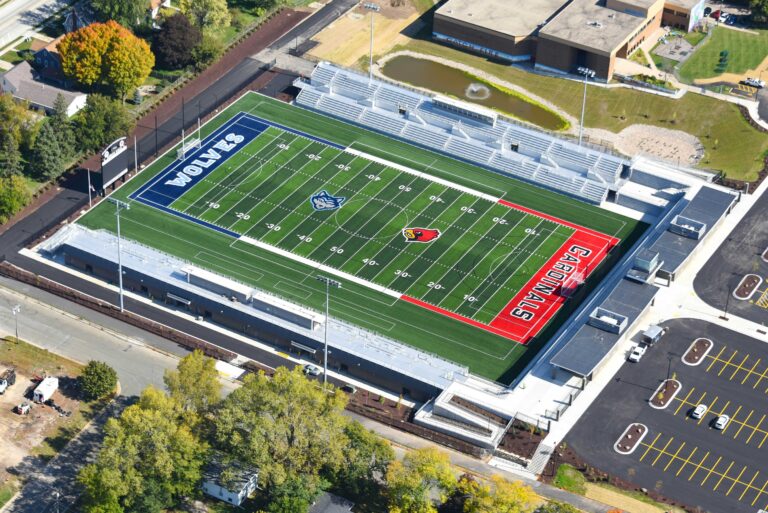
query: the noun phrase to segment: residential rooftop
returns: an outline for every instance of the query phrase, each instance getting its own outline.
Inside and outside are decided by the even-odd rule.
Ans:
[[[566,4],[568,0],[534,0],[525,2],[525,5],[507,0],[477,0],[473,1],[461,0],[449,0],[437,10],[436,14],[467,24],[476,25],[505,35],[517,37],[524,37],[532,35],[541,26],[551,18]]]

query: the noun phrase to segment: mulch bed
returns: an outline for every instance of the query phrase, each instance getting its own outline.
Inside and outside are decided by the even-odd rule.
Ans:
[[[681,388],[681,384],[677,380],[667,379],[662,384],[653,394],[649,401],[654,406],[658,408],[666,408],[671,402],[677,392]]]
[[[496,414],[473,403],[455,395],[450,398],[450,402],[464,409],[483,417],[500,426],[504,426],[507,424],[507,420]]]
[[[635,423],[630,425],[623,435],[620,440],[618,440],[615,446],[616,449],[623,454],[629,454],[634,451],[636,447],[642,439],[645,434],[647,433],[648,429],[645,425],[639,423]]]
[[[734,296],[738,299],[743,300],[749,299],[762,280],[760,277],[754,274],[747,274],[742,279],[734,292]]]
[[[531,459],[540,443],[544,439],[546,434],[540,430],[536,429],[532,430],[530,426],[520,421],[515,420],[510,428],[505,434],[499,446],[499,449],[527,459]]]
[[[697,338],[692,344],[683,356],[682,360],[687,364],[692,365],[698,364],[708,351],[712,348],[713,344],[711,340],[704,338]]]

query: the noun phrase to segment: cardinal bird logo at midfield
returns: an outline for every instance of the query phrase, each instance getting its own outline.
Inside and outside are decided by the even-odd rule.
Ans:
[[[407,242],[412,243],[412,242],[427,243],[437,239],[440,235],[440,231],[436,229],[418,228],[407,228],[403,230],[403,234]]]

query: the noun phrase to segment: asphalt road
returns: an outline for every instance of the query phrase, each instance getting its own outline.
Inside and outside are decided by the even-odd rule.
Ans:
[[[768,279],[768,264],[761,259],[761,255],[768,247],[768,196],[762,195],[747,214],[699,272],[694,282],[694,289],[697,295],[708,304],[718,309],[723,310],[758,323],[768,324],[768,309],[758,305],[757,301],[764,291],[768,299],[768,284],[764,281],[752,297],[753,302],[736,300],[732,294],[745,274],[754,273]]]
[[[757,370],[768,372],[768,346],[759,341],[701,320],[679,319],[664,324],[671,329],[637,364],[626,363],[566,437],[567,445],[589,464],[620,479],[657,492],[679,503],[700,507],[702,512],[754,513],[768,504],[768,493],[761,492],[768,483],[768,424],[765,395],[768,379],[760,379]],[[636,422],[645,424],[650,430],[632,455],[621,455],[613,450],[613,445],[629,425]],[[647,402],[667,376],[676,379],[683,385],[667,409],[653,409]],[[694,367],[683,364],[680,358],[698,336],[713,340],[713,349],[700,365]],[[732,417],[730,425],[722,431],[712,428],[712,422],[720,412]],[[690,411],[698,404],[707,404],[710,409],[700,423],[690,417]]]
[[[0,49],[4,47],[39,25],[51,16],[70,3],[65,0],[11,0],[0,7]]]

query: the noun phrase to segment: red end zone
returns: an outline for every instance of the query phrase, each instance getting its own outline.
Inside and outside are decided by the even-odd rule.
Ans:
[[[583,274],[584,280],[595,270],[611,249],[619,243],[619,239],[571,223],[504,200],[499,200],[500,204],[570,227],[576,230],[571,236],[523,287],[519,291],[489,325],[474,320],[443,309],[404,294],[401,299],[485,330],[524,344],[528,343],[555,315],[567,298],[562,286],[577,274]]]

